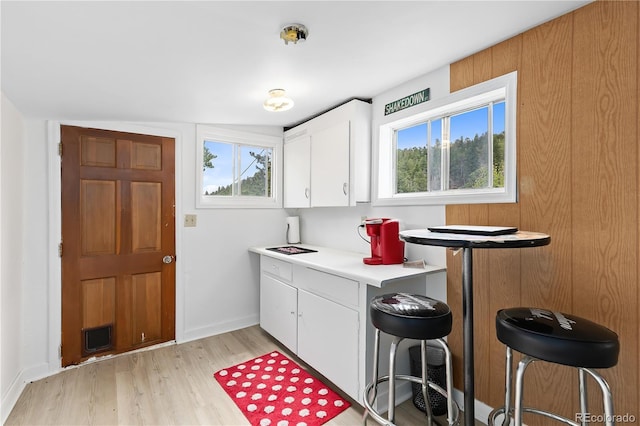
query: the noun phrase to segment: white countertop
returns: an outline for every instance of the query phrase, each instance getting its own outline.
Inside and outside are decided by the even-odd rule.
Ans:
[[[362,282],[377,287],[381,287],[393,281],[437,272],[446,271],[445,267],[440,266],[426,265],[424,269],[405,267],[401,264],[391,265],[365,265],[362,260],[365,254],[303,244],[290,244],[294,246],[314,250],[318,252],[289,255],[267,250],[268,247],[276,247],[289,246],[286,244],[261,247],[251,247],[248,251],[281,260]]]

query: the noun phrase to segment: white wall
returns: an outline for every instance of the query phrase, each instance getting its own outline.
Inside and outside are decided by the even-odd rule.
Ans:
[[[0,209],[1,213],[0,228],[1,245],[0,250],[0,308],[1,312],[0,335],[0,384],[2,400],[0,408],[0,416],[3,423],[23,388],[21,377],[23,366],[21,359],[22,352],[21,331],[25,321],[22,304],[23,272],[23,203],[24,119],[5,95],[1,93],[0,186]],[[42,195],[47,194],[43,190]]]
[[[23,224],[24,263],[22,297],[23,326],[21,335],[23,351],[21,358],[25,369],[24,374],[30,378],[43,376],[48,372],[47,347],[51,340],[48,324],[48,315],[50,308],[48,300],[51,291],[49,273],[47,268],[49,252],[49,199],[52,195],[48,190],[48,153],[44,143],[45,125],[43,121],[25,119],[24,168],[24,201]],[[57,243],[52,249],[57,257]],[[60,332],[58,328],[57,335],[59,340]]]
[[[57,255],[57,244],[60,239],[60,192],[59,159],[56,154],[57,138],[48,130],[58,128],[60,123],[24,119],[3,94],[2,99],[2,148],[1,152],[2,242],[2,421],[6,417],[27,382],[59,371],[58,347],[60,343],[60,260]],[[196,156],[195,124],[157,123],[86,123],[66,121],[62,124],[85,125],[113,130],[139,131],[176,137],[176,252],[177,256],[176,299],[176,341],[181,342],[256,324],[259,318],[258,257],[248,252],[248,246],[285,243],[284,231],[276,225],[285,223],[286,212],[282,209],[195,209]],[[282,136],[282,128],[243,126],[247,130]],[[197,214],[197,228],[182,228],[184,214]]]
[[[445,223],[445,206],[403,206],[399,207],[373,206],[367,202],[354,207],[298,209],[288,210],[289,215],[300,215],[301,237],[303,243],[325,246],[366,253],[371,249],[358,235],[358,227],[361,217],[389,217],[399,219],[401,230],[440,225]],[[374,150],[377,145],[379,125],[417,113],[429,107],[429,102],[403,110],[385,117],[383,105],[426,88],[430,88],[430,99],[436,99],[449,94],[449,67],[447,66],[412,80],[382,93],[372,99],[372,136]],[[446,253],[444,248],[420,246],[406,243],[406,255],[409,260],[423,259],[433,265],[446,266]],[[375,151],[371,158],[376,159]]]
[[[182,214],[197,214],[197,228],[182,228],[181,244],[183,252],[177,260],[182,263],[181,270],[185,294],[184,305],[184,325],[181,340],[190,340],[255,324],[259,321],[259,260],[257,256],[248,252],[248,247],[285,243],[284,227],[286,212],[282,209],[196,209],[196,155],[195,134],[186,138],[182,151],[182,187],[181,192]],[[282,136],[282,128],[249,126],[225,126],[231,129],[242,129],[258,133]],[[178,226],[182,226],[183,216],[177,219]]]
[[[178,343],[255,324],[259,320],[258,257],[248,252],[247,247],[285,243],[285,218],[289,215],[300,215],[302,242],[366,253],[370,247],[356,233],[361,216],[399,218],[402,229],[421,228],[445,223],[444,206],[378,207],[364,204],[349,208],[279,209],[196,209],[196,153],[195,124],[157,123],[84,123],[90,126],[114,130],[139,131],[176,137],[176,338]],[[24,119],[6,98],[2,95],[2,126],[1,175],[2,297],[2,421],[6,417],[26,382],[57,372],[60,367],[57,350],[60,340],[60,261],[56,254],[60,235],[60,193],[59,160],[54,153],[57,140],[50,138],[52,125],[42,120]],[[399,86],[375,97],[373,101],[374,141],[377,136],[377,125],[384,121],[383,110],[384,104],[430,86],[432,100],[449,92],[448,67]],[[411,260],[423,258],[431,264],[446,265],[444,248],[407,245],[407,255]],[[273,127],[229,126],[276,135],[282,135],[282,129]],[[182,228],[184,214],[197,214],[197,228]],[[416,111],[414,107],[386,118],[395,119]],[[65,122],[76,126],[83,123]]]

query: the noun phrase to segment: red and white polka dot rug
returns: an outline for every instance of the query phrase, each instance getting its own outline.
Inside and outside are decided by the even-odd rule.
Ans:
[[[275,351],[214,373],[215,378],[244,414],[252,426],[320,426],[349,407],[350,403],[341,397],[290,359],[279,352]]]

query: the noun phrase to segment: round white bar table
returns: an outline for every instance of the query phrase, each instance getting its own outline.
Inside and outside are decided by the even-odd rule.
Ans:
[[[400,232],[400,238],[409,243],[452,248],[459,248],[463,249],[462,270],[463,322],[463,354],[464,376],[464,425],[471,426],[475,424],[474,356],[473,315],[473,286],[472,249],[498,249],[536,247],[548,245],[551,239],[549,235],[534,232],[520,231],[502,235],[479,235],[479,233],[493,233],[503,228],[495,227],[479,227],[463,225],[450,225],[449,228],[455,230],[455,233],[440,232],[447,231],[447,227],[437,227],[439,232],[433,232],[426,229],[407,230]],[[473,233],[462,233],[466,230]]]

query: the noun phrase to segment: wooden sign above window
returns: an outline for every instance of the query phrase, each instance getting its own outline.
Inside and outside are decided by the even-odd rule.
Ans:
[[[385,116],[402,110],[425,102],[430,99],[430,88],[428,88],[415,93],[392,102],[385,105],[385,110],[384,114]]]

